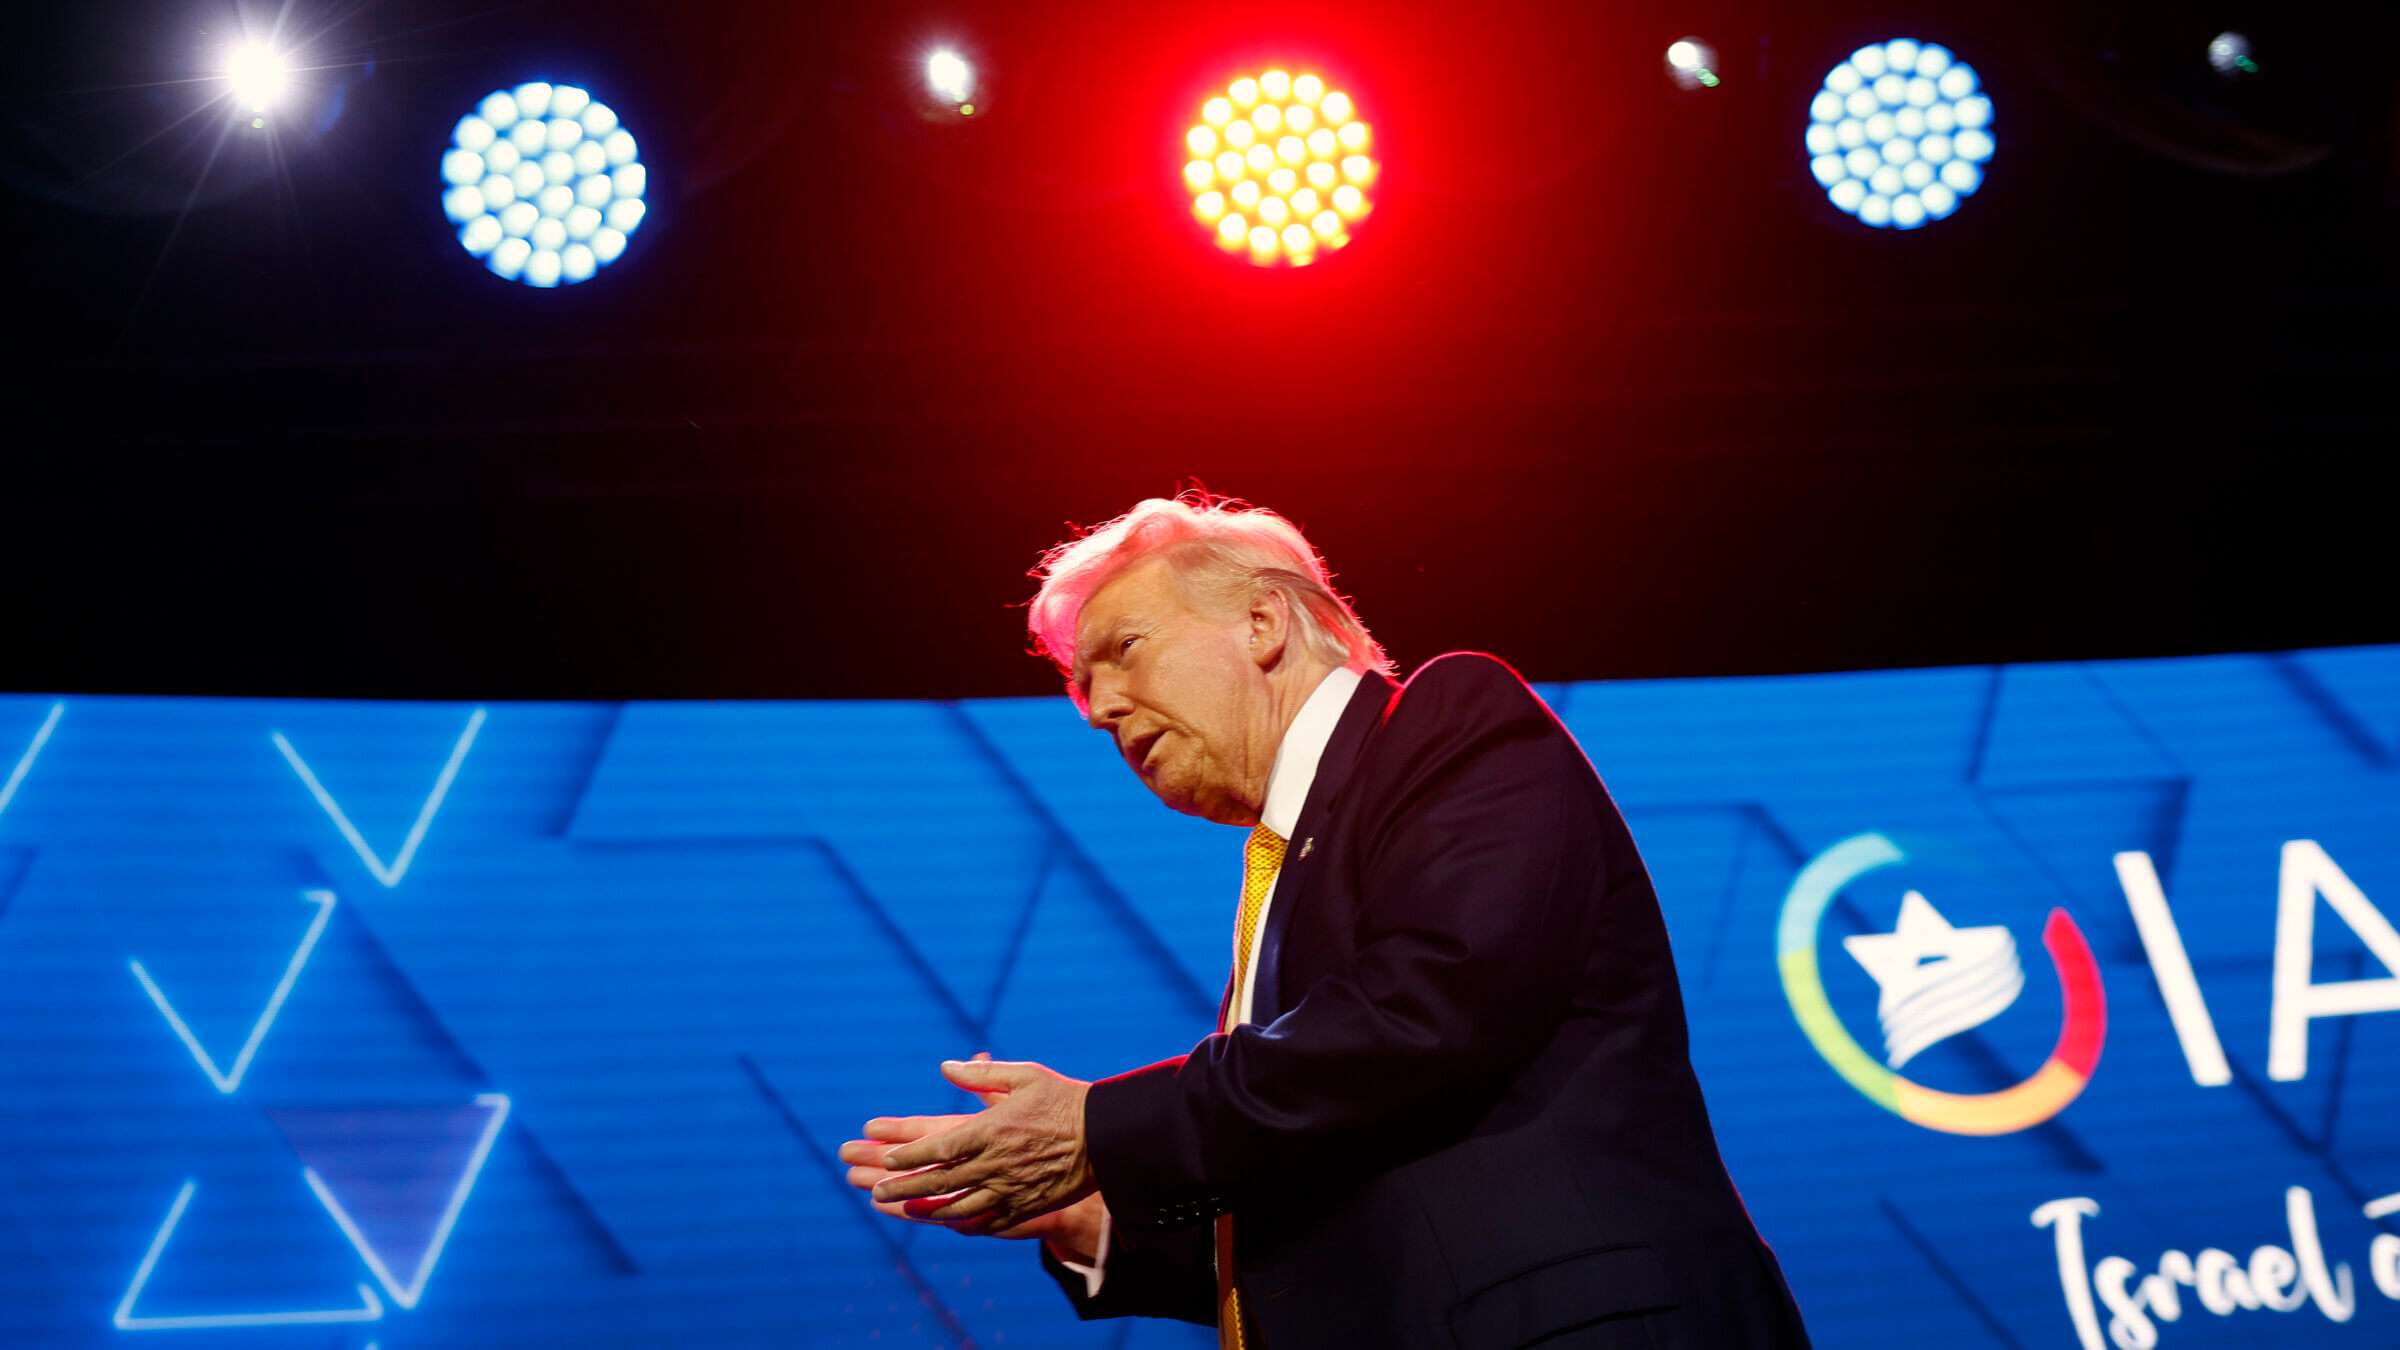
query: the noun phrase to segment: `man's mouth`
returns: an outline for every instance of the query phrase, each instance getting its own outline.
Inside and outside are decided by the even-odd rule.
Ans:
[[[1129,747],[1128,756],[1136,772],[1144,777],[1148,776],[1148,760],[1153,750],[1164,734],[1163,730],[1148,733],[1136,738]]]

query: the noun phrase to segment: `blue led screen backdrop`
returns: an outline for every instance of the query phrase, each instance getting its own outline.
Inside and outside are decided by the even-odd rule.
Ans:
[[[934,1065],[981,1049],[1095,1077],[1183,1051],[1209,1028],[1226,968],[1240,834],[1165,812],[1061,701],[457,705],[30,696],[0,698],[0,1336],[6,1347],[997,1346],[1203,1347],[1207,1331],[1168,1324],[1075,1324],[1026,1247],[889,1223],[843,1185],[831,1151],[873,1113],[961,1109]],[[1543,686],[1622,802],[1659,886],[1691,1015],[1693,1050],[1731,1168],[1824,1347],[2393,1346],[2400,1334],[2400,647],[2288,654],[1752,679]]]

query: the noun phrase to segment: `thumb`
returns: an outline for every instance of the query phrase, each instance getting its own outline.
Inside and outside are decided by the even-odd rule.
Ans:
[[[956,1086],[978,1094],[1006,1092],[1035,1082],[1039,1071],[1035,1066],[1023,1063],[977,1060],[973,1061],[945,1061],[941,1067],[945,1077]]]
[[[978,1091],[973,1094],[983,1106],[990,1107],[1005,1099],[1008,1094],[1004,1091]],[[975,1054],[970,1062],[989,1063],[994,1058],[987,1050]]]

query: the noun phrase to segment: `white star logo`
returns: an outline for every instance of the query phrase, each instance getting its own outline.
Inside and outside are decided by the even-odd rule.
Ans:
[[[1954,927],[1918,892],[1913,890],[1904,895],[1895,931],[1843,938],[1843,946],[1877,983],[1881,991],[1877,1010],[1884,1030],[1888,1065],[1896,1070],[1924,1049],[1990,1020],[2012,1004],[2025,983],[2013,937],[2004,926]]]

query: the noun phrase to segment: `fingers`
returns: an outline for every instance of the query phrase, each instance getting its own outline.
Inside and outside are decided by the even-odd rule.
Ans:
[[[837,1149],[838,1159],[848,1165],[846,1176],[849,1185],[864,1190],[869,1190],[892,1173],[881,1166],[881,1160],[892,1148],[891,1142],[877,1139],[859,1139],[846,1142]]]
[[[953,1192],[947,1195],[923,1201],[896,1202],[870,1201],[873,1208],[885,1216],[906,1221],[946,1227],[973,1235],[981,1235],[981,1221],[974,1219],[956,1222],[934,1218],[916,1211],[912,1206],[937,1208],[964,1195],[964,1192]]]
[[[961,1192],[955,1191],[907,1201],[901,1207],[906,1217],[925,1221],[956,1224],[970,1222],[993,1211],[1000,1202],[999,1197],[987,1190],[973,1189]]]
[[[874,1141],[853,1141],[853,1145],[844,1145],[843,1160],[852,1163],[846,1170],[846,1180],[851,1186],[863,1190],[871,1191],[885,1179],[898,1175],[870,1161],[862,1162],[853,1161],[858,1155],[851,1150],[856,1146],[863,1145],[866,1149],[875,1151],[869,1157],[880,1156],[880,1151],[886,1146]]]
[[[981,1123],[985,1117],[963,1117],[964,1124],[924,1135],[889,1151],[884,1157],[873,1161],[893,1172],[908,1172],[938,1164],[974,1157],[985,1149],[989,1130]]]
[[[881,1169],[881,1159],[891,1151],[894,1141],[868,1138],[848,1141],[841,1145],[837,1152],[839,1160],[853,1167],[872,1167]]]
[[[941,1212],[971,1192],[954,1188],[926,1197],[899,1199],[888,1199],[871,1196],[874,1189],[882,1182],[895,1176],[892,1171],[870,1164],[849,1166],[845,1179],[853,1187],[870,1192],[870,1199],[874,1208],[890,1217],[933,1223],[950,1222],[953,1218],[969,1217],[985,1208],[980,1206],[955,1216]],[[844,1145],[842,1150],[845,1161],[854,1156],[854,1151],[871,1151],[878,1154],[887,1146],[875,1141],[863,1140]]]
[[[922,1136],[897,1148],[887,1139],[877,1138],[848,1141],[837,1150],[840,1160],[850,1165],[847,1178],[852,1185],[871,1191],[878,1202],[893,1202],[961,1190],[976,1183],[988,1167],[981,1164],[983,1130],[964,1124]],[[979,1117],[916,1118],[918,1120],[974,1123]],[[876,1126],[905,1124],[901,1122],[870,1121],[870,1133],[881,1133]],[[966,1167],[943,1166],[964,1160]],[[912,1129],[895,1129],[895,1133],[914,1133]]]
[[[946,1167],[929,1167],[913,1170],[894,1169],[882,1179],[873,1184],[871,1193],[877,1201],[894,1202],[935,1196],[980,1186],[992,1169],[976,1160],[961,1165]]]
[[[863,1128],[867,1138],[888,1143],[908,1143],[954,1127],[974,1117],[963,1114],[899,1117],[879,1117],[868,1121]]]
[[[896,1175],[877,1166],[853,1166],[848,1169],[846,1179],[852,1187],[869,1192],[872,1206],[887,1216],[924,1222],[939,1222],[934,1213],[968,1193],[955,1188],[930,1197],[902,1199],[884,1199],[873,1195],[875,1186]]]

